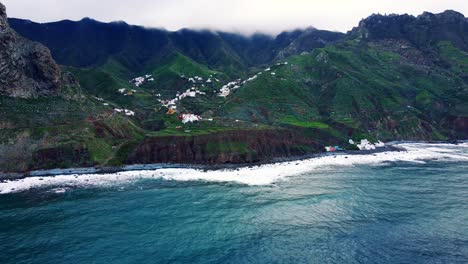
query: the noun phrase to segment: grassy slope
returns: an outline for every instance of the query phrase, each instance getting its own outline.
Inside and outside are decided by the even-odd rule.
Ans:
[[[256,80],[247,83],[227,98],[219,98],[213,91],[234,78],[208,68],[178,53],[171,54],[140,72],[134,72],[112,59],[101,67],[90,69],[69,68],[81,83],[86,99],[72,100],[61,98],[20,99],[0,98],[1,153],[8,153],[8,157],[3,157],[4,164],[0,164],[8,170],[99,165],[121,165],[140,142],[147,137],[178,136],[193,136],[240,129],[258,129],[287,128],[301,131],[306,136],[324,144],[339,144],[345,146],[348,138],[363,138],[387,140],[400,139],[446,139],[453,134],[446,119],[449,115],[468,117],[467,100],[468,92],[466,75],[468,62],[468,55],[445,41],[438,44],[437,64],[430,67],[413,64],[398,54],[383,49],[354,41],[343,43],[316,50],[310,54],[290,57],[287,65],[273,65],[270,71],[263,71]],[[166,115],[166,108],[161,107],[154,94],[161,93],[163,99],[172,99],[178,91],[184,91],[194,85],[180,75],[188,77],[200,76],[205,79],[212,75],[218,77],[222,82],[197,86],[208,95],[184,99],[179,108],[180,112],[189,112],[215,118],[213,122],[204,121],[196,125],[182,125],[175,115]],[[207,149],[211,153],[242,152],[246,150],[245,145],[228,143],[224,145],[208,144]],[[128,80],[143,74],[153,74],[155,81],[138,88],[132,87]],[[133,110],[137,113],[135,117],[128,117],[113,112],[113,108],[125,108]],[[118,92],[119,88],[136,89],[137,93],[131,96],[124,96]],[[92,96],[103,98],[110,105],[106,106]]]
[[[222,112],[229,117],[280,125],[285,124],[299,127],[314,128],[325,130],[332,128],[339,131],[335,136],[346,133],[350,136],[380,138],[384,140],[393,139],[445,139],[449,132],[439,124],[450,111],[456,111],[458,115],[466,115],[466,101],[462,97],[468,86],[455,71],[435,67],[431,70],[421,66],[408,63],[398,54],[371,47],[364,43],[349,41],[345,43],[316,50],[311,54],[291,57],[286,65],[276,66],[271,69],[276,75],[266,71],[259,78],[243,87],[228,100]],[[443,55],[454,61],[453,68],[466,61],[466,55],[445,43]]]
[[[30,99],[26,100],[0,97],[0,111],[2,115],[0,120],[1,136],[0,154],[2,158],[1,166],[3,170],[17,171],[38,168],[45,168],[102,165],[122,165],[134,148],[146,137],[207,135],[208,134],[241,128],[244,126],[238,124],[234,127],[218,121],[201,123],[197,125],[184,124],[182,129],[176,128],[182,125],[175,115],[166,115],[166,110],[157,100],[156,93],[161,93],[163,99],[172,99],[178,91],[184,91],[194,85],[186,79],[180,78],[180,74],[189,77],[200,76],[206,79],[212,74],[221,79],[228,79],[222,74],[211,70],[175,52],[161,63],[142,72],[134,73],[113,60],[109,60],[103,67],[88,69],[67,67],[79,81],[86,97],[79,100],[68,100],[62,97]],[[213,102],[207,98],[186,98],[184,104],[187,109],[203,112],[203,108],[210,108]],[[133,88],[128,79],[149,73],[155,76],[156,82]],[[113,108],[126,108],[136,111],[136,117],[130,117],[114,112]],[[134,89],[138,91],[131,96],[125,96],[118,92],[119,88]],[[205,91],[219,89],[220,83],[204,86]],[[214,93],[209,97],[219,100]],[[99,102],[96,97],[105,99]]]

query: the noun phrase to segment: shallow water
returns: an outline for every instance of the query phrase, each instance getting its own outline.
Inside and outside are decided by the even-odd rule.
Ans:
[[[247,168],[235,171],[200,172],[193,169],[132,172],[110,175],[72,176],[0,183],[0,210],[0,263],[468,263],[468,146],[413,144],[407,144],[408,152],[336,157]],[[246,176],[261,178],[252,181]]]

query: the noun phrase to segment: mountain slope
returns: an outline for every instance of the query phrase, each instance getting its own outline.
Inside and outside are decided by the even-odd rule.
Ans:
[[[342,135],[342,142],[346,137],[363,136],[387,140],[402,139],[429,139],[466,138],[468,134],[466,127],[468,119],[468,83],[466,67],[468,60],[468,55],[464,50],[464,40],[468,35],[465,31],[467,25],[466,18],[452,12],[446,12],[439,15],[425,14],[417,18],[405,16],[373,16],[360,22],[360,27],[355,29],[350,33],[348,41],[316,50],[310,54],[292,57],[287,60],[287,65],[282,64],[272,67],[270,71],[264,71],[258,78],[242,87],[230,98],[221,112],[226,116],[278,125],[290,125],[298,127],[308,127],[317,122],[331,134]],[[404,29],[419,28],[427,28],[427,34],[423,34],[422,40],[402,33],[403,29],[395,28],[398,24]],[[446,29],[437,36],[440,28]]]

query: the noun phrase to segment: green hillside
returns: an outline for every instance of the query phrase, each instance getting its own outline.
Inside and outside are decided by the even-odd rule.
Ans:
[[[452,131],[448,119],[448,115],[468,117],[467,102],[468,86],[462,75],[467,73],[463,70],[459,70],[468,57],[466,53],[444,43],[440,44],[444,51],[441,55],[430,59],[446,62],[446,67],[418,65],[397,53],[386,50],[374,43],[361,43],[357,41],[348,41],[343,43],[316,50],[308,55],[294,56],[287,60],[288,65],[272,67],[270,72],[264,72],[260,77],[244,86],[228,100],[222,113],[230,117],[280,125],[285,124],[306,127],[310,127],[309,123],[323,123],[336,128],[344,127],[358,134],[363,133],[386,140],[397,139],[445,139],[458,131]]]
[[[99,58],[106,58],[105,62],[92,66],[80,67],[65,65],[63,69],[72,73],[82,88],[72,91],[64,91],[62,96],[21,99],[0,96],[1,166],[6,171],[26,171],[34,169],[81,166],[118,166],[131,163],[177,162],[182,163],[237,163],[267,160],[277,157],[302,155],[325,150],[324,146],[339,145],[347,149],[356,149],[347,140],[368,139],[372,141],[413,140],[451,140],[468,138],[468,33],[468,27],[450,27],[444,23],[467,23],[458,13],[446,12],[429,18],[435,20],[428,24],[420,17],[374,15],[364,20],[341,41],[318,48],[306,48],[309,42],[316,46],[317,39],[304,40],[308,36],[298,30],[300,45],[288,44],[288,48],[274,56],[278,59],[264,66],[260,62],[251,67],[234,50],[242,51],[241,47],[232,48],[225,43],[248,45],[231,35],[217,36],[208,32],[200,33],[190,31],[174,33],[179,44],[156,54],[134,56],[138,48],[110,53],[100,50]],[[424,27],[428,34],[419,36],[414,34],[417,27]],[[185,114],[197,122],[182,122]],[[32,34],[35,28],[21,28]],[[205,47],[201,44],[208,39],[212,40]],[[453,31],[441,33],[440,27]],[[140,45],[150,48],[151,42]],[[306,34],[315,34],[313,30]]]

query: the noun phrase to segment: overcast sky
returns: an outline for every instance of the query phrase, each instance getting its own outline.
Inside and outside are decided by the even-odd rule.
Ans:
[[[130,24],[164,28],[171,30],[177,30],[181,28],[205,28],[252,33],[258,31],[275,34],[283,30],[311,26],[322,29],[346,32],[356,25],[360,19],[374,13],[406,13],[417,15],[424,11],[441,12],[447,9],[452,9],[468,15],[468,0],[319,0],[174,0],[1,0],[7,7],[7,12],[10,17],[24,18],[39,22],[47,22],[65,19],[78,20],[84,17],[90,17],[104,22],[123,20]]]

